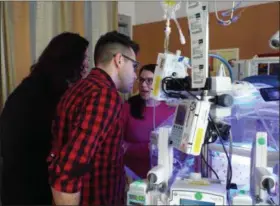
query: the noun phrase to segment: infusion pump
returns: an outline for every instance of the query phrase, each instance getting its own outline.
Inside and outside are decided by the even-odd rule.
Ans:
[[[208,123],[208,115],[210,111],[210,103],[208,100],[204,100],[200,101],[195,99],[190,99],[182,101],[177,107],[175,119],[173,125],[171,132],[170,138],[172,146],[185,153],[190,154],[196,156],[200,155],[202,145],[204,141],[204,138]]]

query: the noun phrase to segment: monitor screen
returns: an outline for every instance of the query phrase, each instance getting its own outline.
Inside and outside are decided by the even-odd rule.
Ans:
[[[129,201],[129,205],[146,205],[144,204],[145,202],[145,196],[141,195],[130,194],[128,195]]]
[[[280,91],[279,93],[280,87],[273,87],[271,88],[261,88],[260,91],[262,98],[263,96],[264,101],[279,101],[280,99]]]
[[[175,119],[175,124],[183,126],[184,124],[185,119],[186,115],[186,112],[187,110],[185,105],[178,105],[177,111]]]
[[[145,205],[143,204],[132,201],[129,201],[129,205]]]
[[[180,205],[185,205],[200,206],[215,206],[215,203],[209,202],[200,201],[196,200],[182,199],[180,199]]]

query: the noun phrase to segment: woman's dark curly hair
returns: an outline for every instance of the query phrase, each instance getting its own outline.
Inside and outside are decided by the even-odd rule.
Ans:
[[[63,93],[68,87],[69,82],[73,83],[80,79],[81,79],[81,72],[83,69],[83,64],[85,57],[85,53],[88,47],[89,43],[86,39],[82,37],[78,34],[69,32],[64,32],[54,37],[49,43],[40,56],[35,64],[31,66],[31,72],[30,77],[38,77],[45,80],[44,83],[47,83],[50,88],[53,92]]]

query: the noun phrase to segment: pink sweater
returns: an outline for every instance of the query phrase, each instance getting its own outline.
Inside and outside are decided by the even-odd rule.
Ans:
[[[153,115],[154,107],[146,107],[144,113],[144,119],[136,119],[130,115],[130,105],[127,103],[125,103],[124,108],[124,140],[128,143],[130,143],[130,145],[126,152],[125,157],[125,165],[131,169],[137,175],[142,178],[146,178],[147,173],[150,168],[150,155],[149,150],[150,134],[153,129]],[[155,108],[156,117],[155,120],[155,126],[157,127],[171,115],[175,112],[175,108],[169,106],[162,102]]]

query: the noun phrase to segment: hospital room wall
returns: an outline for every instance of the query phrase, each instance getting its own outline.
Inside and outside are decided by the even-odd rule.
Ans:
[[[265,4],[257,5],[246,7],[238,21],[229,26],[223,26],[217,23],[215,13],[210,13],[209,22],[210,38],[209,36],[210,45],[209,43],[210,50],[234,48],[239,48],[239,59],[249,59],[258,54],[276,52],[269,47],[268,41],[273,34],[279,29],[279,16],[280,2],[274,2]],[[155,63],[158,53],[163,51],[164,33],[165,21],[164,21],[150,23],[137,25],[133,26],[133,39],[139,43],[141,47],[141,50],[139,54],[138,59],[142,64]],[[169,50],[174,53],[177,49],[181,50],[183,55],[190,57],[190,39],[188,33],[188,23],[186,18],[179,18],[178,20],[186,39],[186,43],[184,46],[180,44],[178,31],[173,20],[171,23],[172,30],[170,39]],[[240,11],[236,10],[236,14]]]

